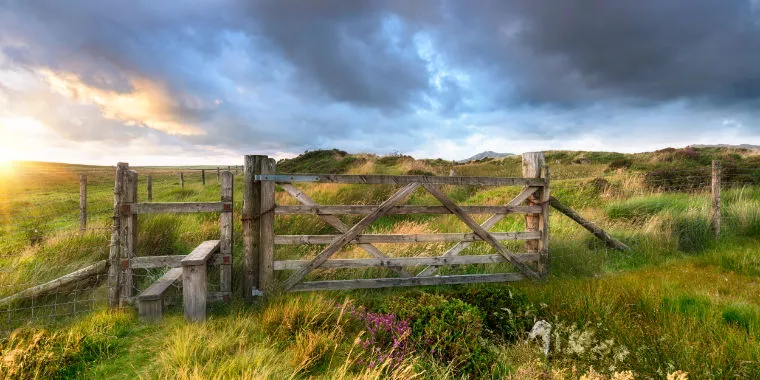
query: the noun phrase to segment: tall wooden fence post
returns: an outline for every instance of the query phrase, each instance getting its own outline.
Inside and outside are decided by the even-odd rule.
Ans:
[[[719,238],[721,229],[721,179],[722,173],[721,162],[717,160],[712,160],[712,202],[711,223],[715,238]]]
[[[183,190],[184,186],[184,177],[183,172],[180,172],[180,186]]]
[[[202,185],[205,186],[206,184],[205,169],[201,169]]]
[[[121,208],[123,188],[123,184],[126,171],[128,171],[128,163],[118,163],[115,175],[114,194],[114,206],[113,223],[109,256],[108,286],[109,290],[109,307],[113,309],[119,306],[121,285],[120,277],[121,267],[120,258],[123,240],[121,236],[122,229],[121,224],[122,219],[121,212]]]
[[[220,216],[221,226],[220,252],[224,258],[220,268],[220,292],[231,292],[232,274],[232,252],[233,230],[233,200],[234,178],[231,172],[223,172],[221,188],[221,201],[223,204],[223,211]]]
[[[80,231],[85,231],[87,227],[87,175],[82,174],[79,181],[80,183],[80,215],[79,219],[80,225]]]
[[[522,176],[525,178],[540,178],[542,169],[545,165],[545,158],[543,152],[530,152],[522,154]],[[526,214],[525,219],[527,232],[540,231],[542,218],[541,214]],[[525,247],[528,252],[539,252],[541,247],[541,238],[534,240],[526,240]],[[527,200],[528,205],[540,205],[541,196],[538,192]]]
[[[537,270],[542,277],[546,276],[548,273],[549,257],[549,231],[550,187],[550,173],[549,166],[544,166],[541,172],[541,176],[546,182],[545,187],[537,194],[542,208],[542,212],[539,225],[541,233],[541,239],[539,242],[539,253],[540,253]]]
[[[153,176],[149,175],[147,177],[147,200],[148,202],[152,202],[153,198],[152,189],[152,177]]]
[[[259,289],[264,292],[273,291],[274,279],[274,241],[275,201],[275,182],[271,180],[260,181],[261,185],[260,196],[260,241],[259,264]],[[263,156],[261,160],[261,174],[275,174],[276,160]]]
[[[261,166],[262,156],[252,155],[246,155],[244,159],[242,217],[241,215],[244,258],[243,295],[246,302],[251,302],[253,298],[253,292],[258,288],[259,280],[259,250],[260,222],[258,218],[260,207],[259,194],[260,196],[260,182],[254,182],[254,176],[260,174]]]
[[[121,224],[122,230],[121,235],[122,243],[121,258],[124,265],[122,265],[123,273],[121,296],[122,301],[125,301],[133,296],[134,288],[134,274],[132,269],[130,260],[134,258],[136,254],[137,236],[137,215],[132,212],[132,205],[137,202],[137,195],[138,175],[136,171],[132,170],[127,170],[125,174],[123,185],[122,198],[122,217]]]

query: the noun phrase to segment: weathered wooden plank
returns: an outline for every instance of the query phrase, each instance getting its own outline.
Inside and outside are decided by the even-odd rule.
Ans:
[[[219,250],[220,242],[219,240],[209,240],[201,243],[189,254],[185,258],[181,260],[181,266],[187,266],[205,264],[213,254]]]
[[[525,178],[539,178],[541,175],[541,170],[545,165],[545,157],[543,152],[528,152],[522,154],[522,176]],[[525,215],[526,231],[540,231],[541,215],[537,213],[535,214],[529,214]],[[540,247],[539,248],[540,243],[539,240],[525,241],[525,247],[526,251],[539,251]],[[529,205],[535,205],[539,204],[539,199],[540,193],[537,192],[536,196],[530,197],[527,201]]]
[[[132,214],[170,213],[191,213],[214,212],[224,212],[224,202],[164,202],[162,203],[134,203],[129,206]]]
[[[242,214],[241,218],[242,224],[243,249],[244,253],[243,296],[246,301],[250,303],[253,297],[253,291],[258,288],[259,278],[259,251],[260,229],[260,221],[258,217],[260,213],[260,193],[261,183],[253,180],[254,176],[260,174],[261,168],[261,162],[267,156],[253,155],[246,155],[244,158],[244,174],[243,191]],[[219,180],[219,170],[217,167],[218,178]]]
[[[186,255],[165,255],[161,256],[142,256],[131,258],[129,265],[134,269],[170,268],[178,267],[182,267],[182,260],[188,256]],[[206,263],[211,266],[222,265],[231,263],[231,254],[214,253]]]
[[[299,190],[294,186],[290,184],[282,184],[282,188],[301,203],[307,206],[317,206],[319,205],[307,195]],[[338,230],[339,232],[344,233],[349,230],[349,227],[334,215],[319,215],[324,221]],[[388,256],[371,244],[360,243],[359,246],[374,257],[377,258],[385,258]],[[403,277],[412,277],[412,274],[402,268],[394,267],[389,268]],[[277,244],[277,237],[275,237],[275,244]]]
[[[614,238],[601,228],[592,222],[585,219],[572,209],[563,204],[557,199],[554,197],[550,197],[550,205],[579,224],[608,245],[609,247],[620,250],[631,250],[628,246]]]
[[[437,234],[365,234],[359,235],[348,244],[391,243],[411,243],[434,242],[466,242],[484,241],[474,233],[441,233]],[[281,245],[296,244],[329,244],[343,235],[277,235],[275,238],[275,244]],[[538,239],[541,238],[541,231],[531,231],[529,232],[499,232],[491,233],[498,241]]]
[[[308,205],[280,206],[276,206],[275,213],[283,215],[292,214],[340,215],[365,215],[371,213],[378,205]],[[541,213],[541,206],[460,206],[465,213],[470,214],[505,214],[516,213],[520,214]],[[391,208],[387,213],[395,215],[416,214],[452,214],[449,210],[442,206],[399,205]]]
[[[312,270],[318,267],[332,255],[341,249],[358,235],[370,224],[383,215],[394,205],[404,199],[416,189],[420,185],[413,183],[403,187],[384,202],[372,213],[366,216],[360,221],[352,227],[340,238],[336,240],[327,247],[308,264],[290,276],[283,285],[284,290],[288,290],[299,282]]]
[[[494,248],[497,252],[501,254],[522,273],[527,276],[534,279],[539,279],[539,275],[533,270],[525,264],[516,259],[515,255],[502,245],[486,230],[467,214],[466,214],[443,193],[438,188],[433,185],[423,183],[423,187],[435,197],[441,203],[450,210],[476,234]]]
[[[183,303],[184,313],[186,321],[202,321],[206,319],[207,285],[207,268],[205,262],[198,265],[183,265],[182,269]]]
[[[259,250],[259,284],[258,289],[263,292],[267,292],[272,290],[274,283],[274,271],[273,267],[274,257],[274,227],[275,215],[274,211],[275,205],[275,181],[261,181],[260,200],[260,241]],[[267,174],[274,173],[276,169],[274,159],[267,158],[262,161],[261,174]]]
[[[166,291],[176,282],[179,281],[182,276],[182,268],[172,268],[137,296],[138,300],[141,302],[144,300],[154,300],[161,299]]]
[[[405,267],[429,265],[445,266],[451,265],[487,264],[502,263],[507,261],[501,254],[492,254],[489,255],[455,256],[421,257],[385,258],[381,259],[375,258],[353,259],[339,259],[327,260],[319,268],[326,269],[366,268],[371,267]],[[308,264],[309,260],[284,260],[282,261],[276,261],[274,266],[275,270],[297,270]],[[539,255],[535,253],[529,253],[525,254],[517,254],[516,257],[522,262],[535,262],[539,259]]]
[[[415,286],[446,285],[476,283],[501,282],[513,282],[525,279],[525,275],[518,273],[503,273],[499,274],[481,274],[427,277],[397,278],[367,279],[343,280],[316,281],[299,283],[292,287],[291,291],[345,290],[358,289]]]
[[[543,166],[541,173],[541,177],[545,179],[547,185],[536,193],[539,197],[539,201],[542,208],[539,224],[540,237],[538,249],[540,255],[540,259],[537,263],[537,270],[542,277],[546,276],[548,272],[549,236],[549,210],[550,208],[548,204],[550,196],[550,170],[548,166]]]
[[[102,260],[88,266],[45,283],[29,288],[0,300],[0,305],[4,305],[19,299],[44,295],[70,284],[95,276],[104,275],[107,271],[108,261]]]
[[[261,179],[265,180],[269,179],[281,183],[287,183],[303,181],[309,182],[330,183],[357,184],[384,184],[405,185],[414,183],[421,184],[452,185],[506,186],[544,186],[544,181],[539,178],[516,178],[494,177],[481,177],[471,176],[447,177],[412,175],[394,176],[396,175],[353,175],[333,174],[283,175],[266,176],[262,174]]]
[[[130,259],[136,256],[137,234],[137,214],[122,215],[122,239],[124,243],[121,254],[123,259]],[[133,170],[129,170],[125,173],[123,197],[123,203],[137,203],[137,198],[138,174]],[[123,278],[121,294],[122,299],[134,297],[134,273],[131,267],[127,267],[123,269]]]
[[[115,175],[114,194],[114,201],[113,222],[109,252],[109,266],[108,277],[109,299],[109,308],[113,309],[119,305],[121,285],[120,272],[120,265],[122,242],[121,234],[122,230],[121,223],[122,219],[120,211],[120,207],[122,198],[124,173],[128,170],[128,163],[118,163]]]
[[[233,192],[234,186],[232,173],[227,171],[222,174],[221,193],[221,203],[229,205],[229,209],[221,213],[220,218],[220,253],[229,257],[226,263],[221,264],[219,273],[220,279],[220,290],[224,292],[230,292],[232,281],[232,261],[233,225]]]
[[[538,187],[526,187],[514,198],[509,202],[507,203],[507,207],[512,207],[518,205],[524,201],[539,189]],[[473,243],[471,242],[460,242],[449,249],[443,256],[456,256]],[[487,230],[492,228],[507,215],[505,214],[494,214],[485,221],[480,226]],[[424,269],[416,275],[419,277],[433,275],[437,270],[438,266],[431,266]]]

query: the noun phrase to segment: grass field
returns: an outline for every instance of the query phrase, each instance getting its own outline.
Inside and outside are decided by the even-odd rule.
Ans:
[[[142,324],[132,309],[111,313],[102,308],[103,285],[92,291],[96,311],[73,317],[8,323],[3,330],[17,329],[0,340],[0,373],[9,378],[50,377],[129,378],[385,378],[628,378],[676,378],[686,372],[690,378],[760,378],[760,167],[757,154],[723,149],[682,149],[632,155],[586,152],[547,152],[547,161],[552,169],[552,194],[632,247],[630,253],[610,250],[572,221],[555,212],[551,214],[550,277],[544,282],[279,295],[247,306],[237,296],[231,304],[212,304],[208,322],[186,325],[176,304],[160,324]],[[110,168],[23,163],[5,171],[0,191],[0,221],[3,233],[0,245],[0,298],[107,257],[113,172]],[[520,176],[519,156],[457,165],[441,160],[417,160],[403,156],[350,155],[339,151],[319,151],[277,163],[282,172],[363,173],[461,175]],[[185,254],[203,240],[218,238],[217,215],[141,216],[137,255]],[[200,185],[200,173],[185,169],[185,189],[180,189],[176,169],[140,167],[139,199],[145,199],[145,174],[152,173],[155,201],[218,201],[220,189],[213,172],[207,172],[207,186]],[[377,204],[395,189],[390,186],[331,185],[313,184],[298,187],[322,204]],[[374,232],[410,233],[465,232],[467,228],[453,216],[396,216],[381,218],[369,228]],[[713,239],[709,221],[710,196],[704,171],[714,157],[722,160],[727,173],[723,198],[724,230],[719,240]],[[504,204],[519,188],[448,187],[445,191],[460,204]],[[277,234],[326,234],[335,232],[313,216],[276,217]],[[78,233],[78,172],[88,171],[92,231]],[[379,245],[390,256],[436,256],[452,244],[431,243],[408,245]],[[554,325],[550,358],[542,356],[539,341],[527,341],[528,331],[541,318]],[[320,270],[309,278],[334,279],[392,275],[379,269],[365,270]],[[318,253],[322,246],[277,246],[276,259],[308,258]],[[508,272],[509,264],[451,267],[440,273]],[[239,294],[241,263],[240,219],[236,217],[234,247],[235,294]],[[499,223],[493,231],[516,231],[525,227],[521,217],[512,216]],[[412,204],[434,204],[430,196],[419,190],[408,201]],[[235,177],[235,213],[240,216],[242,182]],[[486,245],[476,242],[464,254],[491,253]],[[350,246],[336,257],[359,257],[362,251]],[[277,204],[296,203],[278,188]],[[160,273],[144,273],[142,285]]]

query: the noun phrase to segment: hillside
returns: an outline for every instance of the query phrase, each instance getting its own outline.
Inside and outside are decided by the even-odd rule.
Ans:
[[[498,158],[510,156],[515,155],[511,153],[499,153],[491,151],[485,151],[480,153],[479,153],[470,157],[466,159],[457,161],[457,162],[462,163],[477,161],[488,158]]]
[[[39,378],[464,378],[579,378],[582,373],[610,379],[631,370],[637,378],[660,378],[682,369],[692,378],[757,378],[760,374],[760,252],[760,154],[736,148],[689,148],[632,154],[562,151],[546,152],[553,195],[630,246],[631,252],[612,251],[575,223],[557,212],[551,212],[550,275],[546,281],[373,290],[282,294],[247,305],[241,299],[242,254],[241,219],[243,180],[235,176],[234,202],[233,301],[211,304],[207,323],[188,324],[183,320],[181,299],[173,298],[165,320],[154,324],[141,323],[132,306],[120,312],[105,312],[105,283],[78,284],[77,289],[0,308],[0,376],[21,379],[34,372]],[[113,196],[113,168],[38,164],[16,165],[13,173],[4,173],[0,190],[0,298],[108,256]],[[279,173],[413,174],[491,176],[520,176],[520,156],[463,163],[398,155],[380,156],[331,150],[310,152],[276,163]],[[185,254],[204,240],[219,238],[219,218],[215,214],[139,215],[138,256]],[[154,202],[218,202],[220,189],[214,174],[207,173],[204,187],[198,168],[138,168],[138,199],[146,199],[146,174],[152,174]],[[416,234],[469,232],[453,215],[390,215],[371,224],[367,233]],[[372,205],[386,199],[396,187],[297,183],[297,187],[320,204]],[[514,187],[444,186],[444,191],[460,205],[503,205],[520,190]],[[724,168],[723,231],[715,241],[710,224],[709,169],[712,159],[721,159]],[[337,233],[315,215],[276,216],[276,235]],[[377,243],[378,249],[393,257],[438,256],[454,243],[427,242],[406,244]],[[323,269],[312,275],[318,280],[396,276],[385,268]],[[78,231],[78,178],[83,171],[90,176],[89,205],[92,214],[87,232]],[[325,245],[281,245],[275,251],[277,261],[314,257]],[[540,342],[527,339],[529,330],[538,319],[553,325],[550,359],[543,357]],[[509,264],[473,264],[446,268],[441,274],[473,274],[509,271]],[[508,215],[492,231],[518,231],[525,228],[521,215]],[[138,272],[138,287],[144,287],[163,273],[156,269]],[[431,205],[436,201],[422,190],[410,195],[408,204]],[[298,202],[277,186],[275,197],[277,205],[294,205]],[[491,249],[478,241],[461,255],[491,254]],[[345,259],[368,257],[352,245],[336,256]],[[521,242],[507,241],[506,246],[516,252],[524,249]],[[347,226],[357,222],[360,216],[340,216]],[[183,172],[184,188],[179,187],[179,172]],[[481,224],[488,215],[475,215]]]

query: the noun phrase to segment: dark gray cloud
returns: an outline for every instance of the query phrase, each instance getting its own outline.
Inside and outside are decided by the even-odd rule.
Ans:
[[[70,74],[99,97],[149,93],[145,112],[127,116],[88,101],[86,92],[69,101],[39,86],[23,89],[0,86],[0,90],[18,112],[41,113],[45,103],[56,111],[40,116],[46,124],[77,140],[108,141],[125,134],[136,139],[147,133],[167,133],[143,113],[158,114],[164,123],[189,125],[204,133],[164,140],[247,149],[290,151],[338,146],[345,149],[385,151],[416,149],[421,140],[434,138],[464,141],[475,131],[494,133],[535,133],[536,138],[562,138],[606,128],[611,139],[626,127],[618,115],[670,111],[661,120],[675,120],[673,129],[683,130],[692,108],[715,111],[715,120],[691,126],[702,131],[712,130],[721,119],[743,119],[742,128],[758,128],[752,121],[760,101],[760,7],[755,0],[683,0],[620,2],[580,0],[547,3],[525,0],[489,1],[262,1],[200,0],[180,3],[170,2],[38,1],[0,0],[0,85],[5,71],[38,77],[47,72]]]

